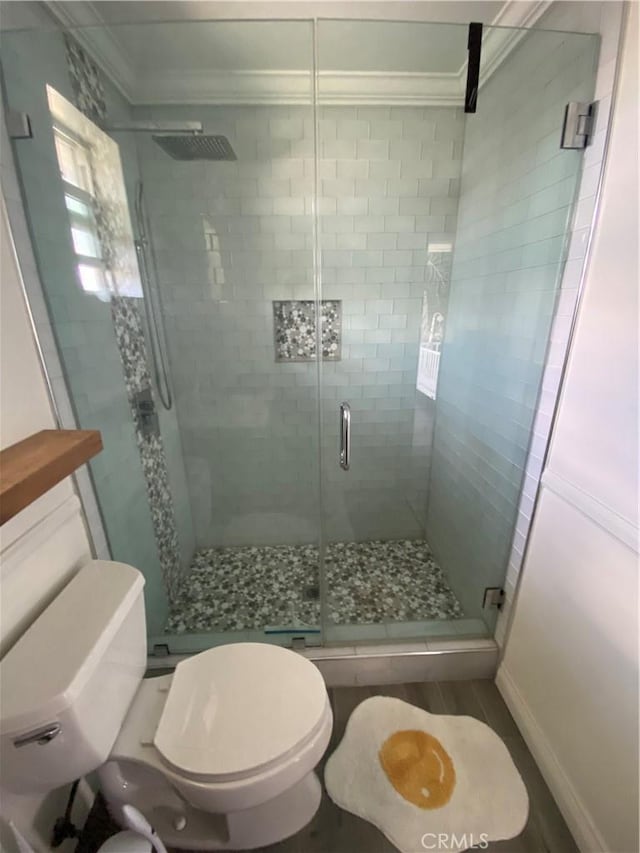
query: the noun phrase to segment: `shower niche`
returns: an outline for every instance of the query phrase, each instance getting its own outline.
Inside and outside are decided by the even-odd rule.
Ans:
[[[318,339],[320,339],[320,355],[323,360],[340,360],[341,354],[342,324],[342,308],[340,300],[321,300],[319,315],[314,300],[273,301],[275,361],[279,362],[294,361],[315,361],[318,355]]]

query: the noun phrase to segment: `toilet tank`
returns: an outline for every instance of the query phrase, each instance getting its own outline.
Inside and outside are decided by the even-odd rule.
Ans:
[[[0,777],[3,786],[17,793],[44,792],[70,782],[98,768],[108,757],[144,672],[146,664],[146,632],[143,596],[144,579],[140,572],[126,564],[107,561],[92,561],[80,570],[0,662]]]

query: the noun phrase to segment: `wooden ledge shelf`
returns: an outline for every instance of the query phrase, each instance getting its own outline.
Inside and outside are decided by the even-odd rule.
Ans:
[[[103,446],[100,432],[96,430],[43,430],[5,449],[0,452],[0,524],[3,524],[101,451]]]

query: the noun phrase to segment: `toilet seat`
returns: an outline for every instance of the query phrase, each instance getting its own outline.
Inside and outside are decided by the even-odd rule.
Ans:
[[[258,643],[239,643],[210,649],[178,664],[153,740],[154,745],[163,761],[175,772],[198,783],[221,783],[237,781],[269,771],[303,748],[326,725],[328,702],[325,684],[319,671],[310,661],[290,650]]]

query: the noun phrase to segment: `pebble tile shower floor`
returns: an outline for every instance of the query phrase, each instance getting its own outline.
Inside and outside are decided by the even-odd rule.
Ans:
[[[318,548],[312,545],[294,546],[253,546],[204,549],[196,553],[190,570],[179,586],[171,610],[166,630],[171,633],[246,630],[283,626],[296,628],[319,625],[320,609],[318,598]],[[424,540],[395,540],[352,543],[333,543],[327,547],[326,564],[329,622],[336,624],[360,624],[462,618],[464,612]]]

